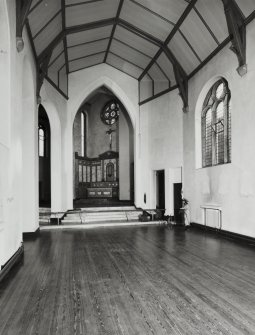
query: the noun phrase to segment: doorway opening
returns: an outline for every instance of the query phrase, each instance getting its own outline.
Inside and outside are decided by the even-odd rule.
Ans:
[[[106,86],[102,86],[89,95],[82,104],[76,114],[73,126],[73,180],[74,208],[80,208],[94,206],[108,206],[129,205],[133,204],[134,198],[134,130],[128,113],[123,105],[113,93]]]
[[[177,224],[183,223],[182,222],[182,215],[180,211],[180,210],[182,207],[182,183],[174,183],[174,219]]]
[[[38,142],[39,164],[39,207],[51,207],[51,157],[50,148],[51,150],[50,143],[51,142],[50,125],[49,120],[46,112],[43,106],[39,104],[38,117]]]
[[[165,209],[165,171],[163,170],[159,170],[157,171],[156,172],[156,208],[159,209]]]

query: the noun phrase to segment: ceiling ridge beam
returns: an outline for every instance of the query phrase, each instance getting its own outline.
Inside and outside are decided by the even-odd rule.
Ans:
[[[23,2],[20,0],[16,0],[16,47],[18,52],[20,52],[23,50],[24,46],[24,42],[22,36],[23,29],[25,25],[29,12],[32,2],[32,0],[24,0]]]
[[[105,54],[104,60],[103,62],[105,63],[107,59],[108,55],[112,42],[115,31],[117,26],[118,20],[120,16],[121,11],[123,6],[124,0],[120,0],[118,8],[116,15],[115,20],[111,33],[109,41]]]
[[[230,49],[236,54],[238,61],[239,65],[237,69],[238,74],[241,76],[245,75],[247,73],[246,54],[246,32],[245,17],[244,15],[235,1],[236,0],[222,0],[224,8],[225,15],[227,23],[229,34],[232,37]]]

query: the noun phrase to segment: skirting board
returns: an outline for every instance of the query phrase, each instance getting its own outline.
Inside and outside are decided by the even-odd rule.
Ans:
[[[40,232],[40,228],[38,226],[38,229],[34,232],[27,232],[23,233],[23,240],[33,240],[37,238],[39,236]]]
[[[207,226],[193,222],[191,222],[191,226],[195,228],[202,229],[200,230],[211,232],[226,238],[235,240],[239,242],[248,243],[246,244],[251,245],[255,246],[255,238],[249,236],[243,235],[225,230],[221,230]]]
[[[11,270],[16,264],[23,260],[24,254],[24,249],[23,242],[21,246],[18,250],[17,250],[15,254],[1,267],[0,274],[0,283],[4,278]]]

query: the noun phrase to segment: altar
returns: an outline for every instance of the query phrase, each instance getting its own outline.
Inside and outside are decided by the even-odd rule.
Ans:
[[[94,158],[82,157],[75,153],[75,175],[77,180],[75,182],[75,192],[78,198],[119,198],[119,153],[110,150]]]

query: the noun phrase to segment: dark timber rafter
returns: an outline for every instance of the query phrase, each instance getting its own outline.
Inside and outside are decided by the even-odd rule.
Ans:
[[[64,49],[65,56],[66,72],[68,75],[69,71],[69,67],[68,56],[67,47],[67,43],[66,34],[63,39]],[[66,23],[65,6],[65,0],[61,0],[61,5],[62,25],[62,29],[65,30],[66,28]]]
[[[110,37],[108,45],[106,50],[104,59],[104,63],[106,62],[111,45],[116,28],[120,14],[121,10],[123,6],[124,0],[120,0],[116,16],[114,25],[113,26]]]
[[[38,63],[37,70],[37,82],[36,93],[38,101],[39,104],[40,102],[40,92],[43,82],[44,79],[47,75],[48,68],[52,53],[52,50],[50,50],[48,54],[43,57]]]
[[[161,43],[160,48],[154,57],[145,69],[139,78],[139,82],[153,65],[161,54],[164,52],[169,60],[173,66],[175,77],[176,82],[179,88],[179,92],[183,102],[183,111],[186,112],[188,111],[188,77],[186,73],[182,67],[171,52],[168,47],[168,45],[171,40],[179,29],[182,24],[191,11],[194,7],[197,1],[198,0],[192,0],[186,8],[185,10],[166,39],[164,43]]]
[[[18,52],[20,52],[23,50],[24,46],[24,42],[22,37],[22,33],[29,11],[29,10],[31,6],[32,0],[16,0],[16,47]]]
[[[229,34],[232,38],[232,44],[231,49],[237,56],[239,64],[237,71],[241,77],[247,73],[246,56],[246,32],[245,19],[244,15],[234,0],[222,0],[224,7]]]

